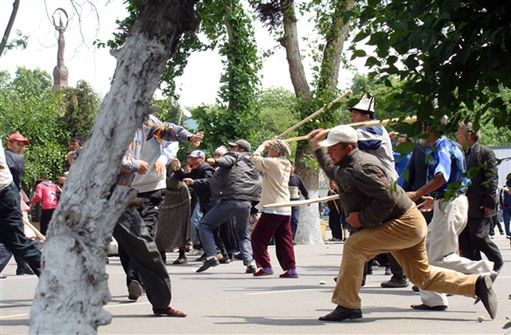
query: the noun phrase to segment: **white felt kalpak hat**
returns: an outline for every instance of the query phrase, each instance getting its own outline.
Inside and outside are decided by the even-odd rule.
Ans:
[[[350,126],[346,125],[340,125],[333,128],[329,131],[326,139],[318,143],[321,147],[329,147],[334,145],[338,143],[358,143],[358,133],[355,129]]]
[[[356,105],[350,108],[350,110],[355,110],[359,111],[363,113],[375,113],[374,102],[375,104],[375,98],[369,94],[365,94]]]

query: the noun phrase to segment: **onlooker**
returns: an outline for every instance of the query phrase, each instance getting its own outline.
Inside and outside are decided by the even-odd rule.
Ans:
[[[461,144],[465,152],[467,169],[471,182],[467,190],[467,196],[469,205],[468,214],[468,224],[459,236],[460,251],[463,256],[473,260],[481,260],[481,252],[485,254],[488,260],[494,262],[494,271],[499,271],[503,265],[503,261],[502,256],[498,248],[490,239],[489,234],[492,222],[492,218],[496,213],[497,201],[496,193],[498,184],[497,165],[496,157],[492,150],[479,144],[479,135],[473,127],[472,123],[460,123],[456,136],[458,143]]]
[[[66,170],[69,170],[70,167],[74,162],[78,156],[79,155],[79,151],[82,149],[83,145],[83,140],[78,137],[73,137],[70,141],[68,150],[69,150],[66,155]]]
[[[46,179],[41,182],[37,184],[32,199],[32,206],[34,206],[40,202],[41,204],[41,212],[40,223],[41,233],[45,236],[52,217],[53,213],[57,207],[59,202],[62,189],[55,183]]]
[[[499,195],[499,200],[503,215],[504,228],[506,233],[506,237],[511,240],[511,229],[510,225],[511,217],[511,172],[506,177],[506,183],[501,189]]]

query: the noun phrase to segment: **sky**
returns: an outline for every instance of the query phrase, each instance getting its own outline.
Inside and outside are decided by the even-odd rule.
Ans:
[[[74,11],[69,0],[22,0],[10,37],[11,40],[18,30],[29,36],[27,49],[9,50],[0,57],[0,70],[5,70],[14,75],[16,68],[22,66],[31,69],[38,68],[51,74],[56,64],[57,52],[57,33],[50,19],[57,8],[64,8],[70,17],[65,36],[66,41],[64,62],[69,71],[69,85],[74,87],[79,80],[86,80],[101,97],[108,92],[115,67],[115,60],[106,48],[98,49],[92,43],[98,39],[104,41],[111,37],[116,27],[115,20],[124,18],[126,11],[121,0],[103,0],[91,1],[96,4],[97,14],[87,4],[88,0],[75,0],[75,3],[83,5],[75,7],[81,14],[80,16]],[[186,108],[215,102],[217,95],[222,67],[221,58],[214,50],[191,55],[183,76],[176,80],[180,96],[180,104]],[[284,49],[278,47],[273,55],[263,59],[263,67],[260,73],[262,88],[281,87],[292,90]],[[257,43],[263,50],[275,47],[276,43],[260,25],[256,23],[256,32],[255,36]],[[13,0],[0,0],[0,30],[2,34],[7,24],[12,8]],[[307,19],[303,18],[298,21],[300,36],[304,38],[311,37],[312,30]],[[353,75],[352,71],[342,70],[339,77],[339,87],[346,90],[349,86]],[[364,73],[362,59],[353,65]],[[310,69],[307,74],[311,78]],[[309,70],[312,66],[306,66]]]

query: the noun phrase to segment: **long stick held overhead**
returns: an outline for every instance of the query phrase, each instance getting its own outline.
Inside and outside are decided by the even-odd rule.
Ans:
[[[346,91],[346,92],[339,96],[328,104],[312,114],[308,116],[304,119],[293,126],[289,128],[277,136],[276,138],[281,138],[287,134],[291,132],[305,123],[309,121],[320,114],[331,109],[334,105],[338,103],[343,99],[348,96],[351,95],[351,91]]]
[[[320,202],[325,202],[339,199],[339,195],[337,194],[335,195],[327,196],[319,198],[310,199],[294,201],[275,203],[264,205],[263,208],[272,208],[287,207],[292,206],[290,207]]]
[[[377,125],[383,126],[391,124],[396,124],[401,123],[414,124],[417,120],[417,116],[410,116],[412,117],[400,118],[395,118],[380,120],[375,120],[345,124],[347,125],[356,128],[368,127],[373,126],[379,126]],[[303,140],[307,140],[307,134],[302,136],[294,137],[286,139],[284,140],[289,143]],[[327,129],[328,132],[331,129]]]

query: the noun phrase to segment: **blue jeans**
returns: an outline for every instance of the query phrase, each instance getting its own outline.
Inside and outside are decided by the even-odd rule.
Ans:
[[[248,231],[248,224],[251,206],[251,201],[229,199],[227,200],[222,200],[205,214],[199,226],[199,231],[203,248],[208,257],[216,256],[217,252],[213,230],[229,220],[231,218],[235,218],[235,234],[239,244],[244,265],[250,265],[253,260],[251,243]]]
[[[0,191],[0,242],[4,244],[6,248],[16,256],[20,257],[25,260],[36,275],[40,276],[41,260],[41,252],[33,241],[28,240],[25,236],[22,226],[22,214],[20,208],[19,192],[12,182],[9,186]]]

